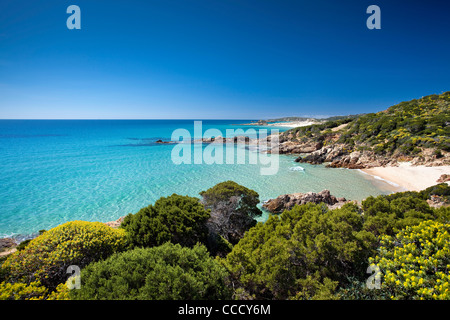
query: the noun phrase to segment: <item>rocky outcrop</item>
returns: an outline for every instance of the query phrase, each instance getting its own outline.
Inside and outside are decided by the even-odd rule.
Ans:
[[[174,142],[170,141],[164,141],[160,139],[155,142],[158,144],[170,144]]]
[[[16,251],[15,247],[16,248],[18,244],[14,239],[10,238],[0,238],[0,256],[5,256]]]
[[[429,199],[426,200],[429,206],[435,208],[439,208],[445,206],[449,206],[449,204],[444,197],[436,195],[431,195]]]
[[[124,215],[123,217],[121,217],[115,221],[106,222],[105,224],[113,228],[118,228],[121,224],[123,221],[125,217]]]
[[[373,151],[351,151],[343,144],[337,144],[324,147],[318,150],[299,157],[295,159],[296,162],[314,164],[320,164],[327,163],[327,167],[338,168],[360,169],[384,166],[391,165],[389,166],[394,166],[398,165],[397,161],[398,160],[376,155]]]
[[[358,145],[351,145],[339,142],[342,133],[337,130],[334,133],[331,129],[331,132],[320,136],[312,137],[308,137],[297,132],[287,132],[280,134],[279,138],[278,153],[283,154],[293,154],[298,155],[295,161],[297,162],[313,164],[325,164],[329,167],[336,168],[363,169],[367,168],[389,166],[398,166],[398,162],[403,162],[408,161],[414,166],[420,165],[431,166],[437,166],[450,165],[450,153],[442,150],[438,152],[432,148],[420,148],[420,152],[416,154],[407,156],[398,149],[390,154],[381,154],[373,152],[371,147],[367,146],[362,143]]]
[[[438,179],[436,182],[438,183],[442,183],[450,181],[450,174],[442,174]]]
[[[290,141],[280,143],[278,149],[279,154],[290,154],[295,153],[293,154],[299,153],[297,154],[304,153],[311,153],[315,151],[319,150],[323,147],[323,143],[322,142],[300,143],[301,144]]]
[[[290,210],[296,205],[302,205],[308,203],[324,203],[331,209],[337,208],[343,205],[348,202],[345,198],[336,198],[335,196],[331,195],[329,190],[324,190],[318,193],[311,192],[305,193],[300,193],[288,194],[282,195],[274,199],[270,199],[263,204],[263,208],[272,213],[280,213],[286,210]]]
[[[215,137],[201,138],[196,139],[192,139],[191,143],[208,143],[206,144],[215,143],[231,143],[238,144],[240,143],[249,144],[251,143],[256,144],[258,143],[258,139],[253,139],[247,136],[236,136],[228,138],[222,137],[223,136],[219,136]]]
[[[328,167],[337,168],[362,169],[367,168],[386,166],[397,166],[398,164],[396,159],[392,159],[382,156],[378,156],[374,153],[370,151],[356,151],[346,154],[342,154],[334,158],[328,160],[332,160]]]
[[[17,242],[14,239],[10,238],[1,238],[0,241],[0,251],[3,251],[8,250],[16,246],[17,246]]]

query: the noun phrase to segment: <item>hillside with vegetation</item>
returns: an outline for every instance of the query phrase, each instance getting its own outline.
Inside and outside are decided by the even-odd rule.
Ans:
[[[117,229],[102,223],[81,221],[68,222],[43,233],[0,261],[0,300],[128,300],[183,300],[258,299],[263,300],[334,299],[411,299],[450,300],[449,284],[450,260],[450,187],[443,183],[419,192],[406,192],[367,198],[362,204],[348,203],[337,209],[331,209],[323,203],[310,203],[298,205],[277,215],[271,215],[265,223],[252,220],[261,213],[256,206],[260,198],[256,192],[232,181],[225,181],[201,193],[199,198],[176,195],[161,198],[153,204],[127,216]],[[442,206],[431,207],[428,201],[434,197],[441,198]],[[82,270],[70,276],[74,266]]]
[[[380,112],[361,115],[356,117],[346,117],[313,125],[291,129],[283,133],[280,137],[279,153],[303,154],[297,161],[314,164],[327,163],[332,167],[363,168],[388,165],[394,165],[399,161],[411,161],[416,165],[422,164],[431,165],[450,165],[450,91],[439,95],[430,95],[422,98],[400,103]]]

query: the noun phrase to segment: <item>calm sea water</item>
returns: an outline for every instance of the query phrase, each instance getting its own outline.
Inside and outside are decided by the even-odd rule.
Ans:
[[[32,234],[42,229],[49,229],[70,220],[111,221],[153,203],[159,198],[174,193],[198,197],[199,192],[226,180],[233,180],[258,192],[262,201],[287,193],[330,190],[332,194],[349,199],[361,200],[370,195],[386,194],[393,191],[393,187],[385,182],[373,179],[357,171],[344,169],[329,169],[325,167],[294,163],[294,156],[281,155],[278,174],[269,176],[260,175],[260,164],[209,165],[205,164],[175,165],[170,158],[174,144],[155,144],[158,139],[170,140],[173,130],[183,127],[193,133],[193,120],[78,120],[0,120],[0,237]],[[250,126],[237,126],[250,120],[205,120],[202,129],[214,128],[221,130],[242,128],[246,131]]]

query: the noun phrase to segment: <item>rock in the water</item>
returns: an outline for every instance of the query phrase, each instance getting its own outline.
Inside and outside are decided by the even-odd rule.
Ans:
[[[169,144],[172,142],[168,141],[164,141],[160,139],[156,141],[156,143],[161,144]]]

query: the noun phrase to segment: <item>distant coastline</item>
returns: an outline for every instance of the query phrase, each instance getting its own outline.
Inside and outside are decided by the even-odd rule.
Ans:
[[[285,121],[269,121],[261,120],[254,122],[239,125],[256,126],[264,126],[277,127],[281,127],[294,128],[307,126],[321,123],[323,122],[315,119],[309,119],[305,120]]]

